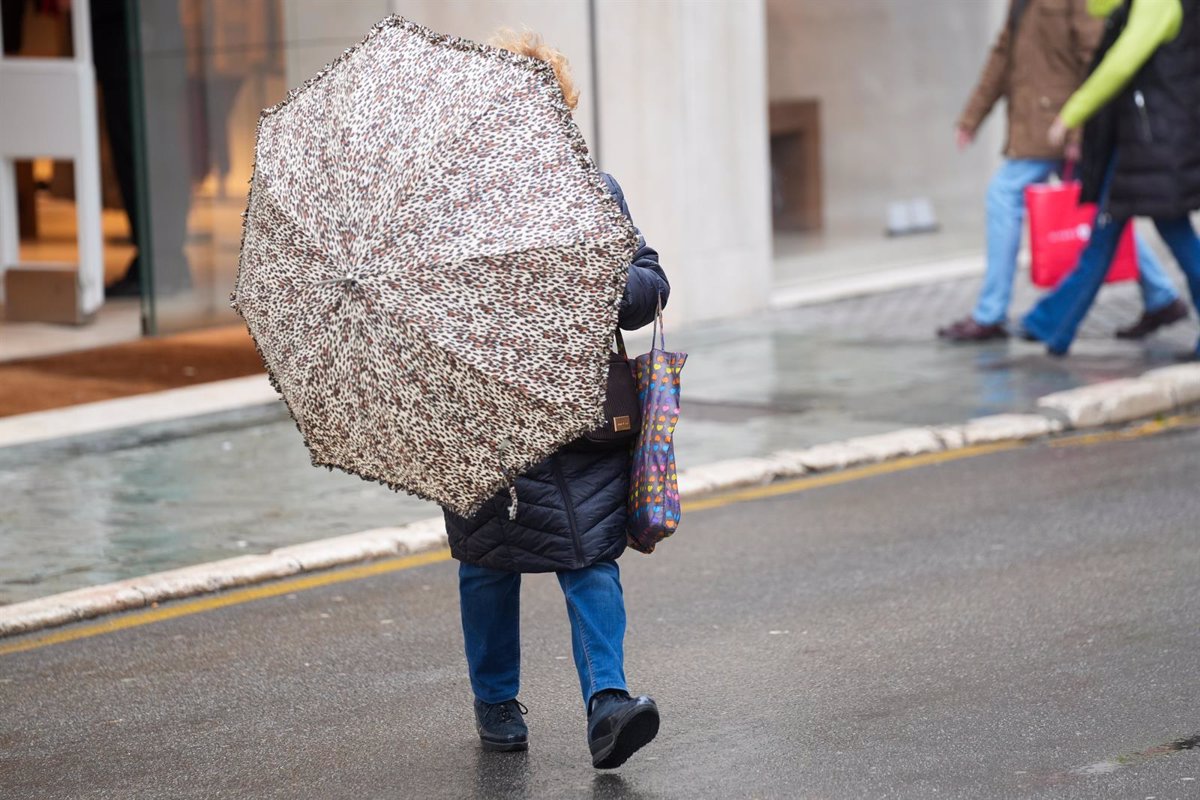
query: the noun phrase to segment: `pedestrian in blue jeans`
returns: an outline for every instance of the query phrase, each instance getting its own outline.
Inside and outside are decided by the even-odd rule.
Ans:
[[[554,572],[563,591],[572,634],[572,649],[587,718],[586,735],[595,768],[616,768],[656,736],[660,719],[655,701],[646,696],[630,696],[626,683],[623,646],[626,615],[617,559],[626,547],[626,514],[631,466],[628,442],[602,446],[582,441],[569,444],[515,479],[514,491],[499,492],[469,519],[444,511],[451,553],[459,562],[460,603],[467,665],[473,694],[477,731],[485,751],[527,750],[529,734],[523,716],[528,710],[517,700],[520,689],[519,595],[523,573]],[[631,330],[650,324],[671,290],[656,253],[638,232],[638,244],[618,314],[619,327]],[[578,100],[564,58],[531,33],[501,32],[493,44],[552,64],[569,107]],[[620,187],[610,175],[601,175],[608,190],[627,218],[629,211]]]
[[[1091,7],[1098,12],[1112,11],[1100,49],[1101,59],[1084,85],[1070,98],[1048,133],[1051,143],[1064,141],[1070,129],[1085,122],[1082,201],[1100,203],[1092,234],[1073,273],[1024,317],[1023,324],[1027,337],[1043,341],[1052,355],[1066,354],[1107,273],[1123,226],[1135,216],[1149,216],[1186,276],[1193,301],[1200,311],[1200,242],[1190,222],[1189,213],[1200,208],[1200,28],[1200,0],[1145,0],[1131,5],[1114,0],[1095,0]],[[1187,357],[1200,356],[1200,343]]]
[[[1009,337],[1007,320],[1025,216],[1024,190],[1030,185],[1043,182],[1062,170],[1064,159],[1079,160],[1078,140],[1049,142],[1048,131],[1055,114],[1085,77],[1104,24],[1088,16],[1082,2],[1065,3],[1048,0],[1015,0],[977,85],[958,122],[958,146],[963,150],[973,141],[975,133],[1000,97],[1007,98],[1008,128],[1004,161],[991,180],[986,195],[986,274],[973,313],[938,329],[939,337],[955,342],[982,342]],[[1140,280],[1145,311],[1137,322],[1116,332],[1121,338],[1139,338],[1187,316],[1187,310],[1153,252],[1138,238],[1136,244],[1141,267]]]
[[[987,269],[983,285],[971,318],[981,327],[997,329],[1006,323],[1025,217],[1024,189],[1031,184],[1046,182],[1052,174],[1061,172],[1062,162],[1042,159],[1011,159],[1005,161],[993,178],[987,192]],[[1146,313],[1132,328],[1122,328],[1117,334],[1123,338],[1140,338],[1151,331],[1141,329],[1157,320],[1156,328],[1186,317],[1187,312],[1157,257],[1141,237],[1134,235],[1139,266],[1139,281]]]
[[[1061,356],[1067,353],[1083,320],[1090,309],[1108,273],[1125,225],[1131,223],[1128,218],[1117,218],[1103,209],[1107,201],[1112,174],[1117,170],[1117,160],[1115,156],[1101,191],[1101,208],[1092,227],[1090,238],[1081,254],[1076,267],[1052,292],[1044,296],[1022,319],[1023,334],[1028,338],[1044,343],[1051,354]],[[1160,235],[1185,273],[1193,301],[1200,297],[1200,244],[1188,216],[1155,219],[1154,223]],[[1139,252],[1139,267],[1144,277],[1144,263]],[[1200,353],[1200,343],[1196,352]]]

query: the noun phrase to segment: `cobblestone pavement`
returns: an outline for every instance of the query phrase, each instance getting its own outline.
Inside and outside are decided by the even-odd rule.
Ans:
[[[1141,312],[1136,286],[1106,287],[1070,359],[1049,359],[1038,345],[1017,341],[979,346],[956,346],[936,341],[933,329],[970,309],[978,281],[963,280],[776,312],[672,333],[667,345],[692,354],[684,372],[684,412],[676,440],[681,468],[726,458],[759,454],[914,425],[951,423],[986,414],[1028,409],[1044,393],[1123,376],[1168,363],[1197,340],[1194,321],[1179,325],[1143,344],[1113,341],[1112,331]],[[0,603],[8,603],[141,574],[436,515],[436,507],[345,475],[312,468],[297,432],[289,421],[282,420],[133,446],[125,436],[117,448],[96,444],[80,453],[52,448],[0,450],[0,496],[5,497],[5,512],[0,519]],[[1026,309],[1036,294],[1029,286],[1018,287],[1014,311]]]

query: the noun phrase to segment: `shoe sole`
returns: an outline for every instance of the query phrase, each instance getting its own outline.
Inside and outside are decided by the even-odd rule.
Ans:
[[[615,732],[593,743],[593,766],[598,769],[611,769],[621,766],[638,750],[653,740],[657,734],[660,721],[657,709],[652,706],[642,706],[635,709],[627,719],[623,721]]]
[[[505,752],[526,751],[528,748],[528,740],[513,742],[496,742],[481,738],[480,740],[482,749],[491,752]]]

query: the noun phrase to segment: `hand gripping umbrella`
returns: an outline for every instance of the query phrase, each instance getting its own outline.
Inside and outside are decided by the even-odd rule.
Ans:
[[[432,500],[462,515],[470,515],[496,490],[570,440],[602,423],[609,348],[636,236],[609,195],[567,107],[551,66],[540,61],[431,31],[395,15],[377,24],[364,40],[259,118],[255,165],[232,304],[244,320],[317,465],[338,468]]]

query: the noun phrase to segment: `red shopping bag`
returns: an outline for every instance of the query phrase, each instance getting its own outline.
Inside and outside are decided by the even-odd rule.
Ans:
[[[1081,185],[1078,181],[1065,181],[1059,184],[1033,184],[1024,189],[1028,213],[1031,247],[1031,280],[1038,287],[1054,287],[1075,268],[1080,254],[1089,239],[1096,212],[1095,204],[1079,204]],[[1134,280],[1138,278],[1138,267],[1131,225],[1127,224],[1121,236],[1106,282]]]

